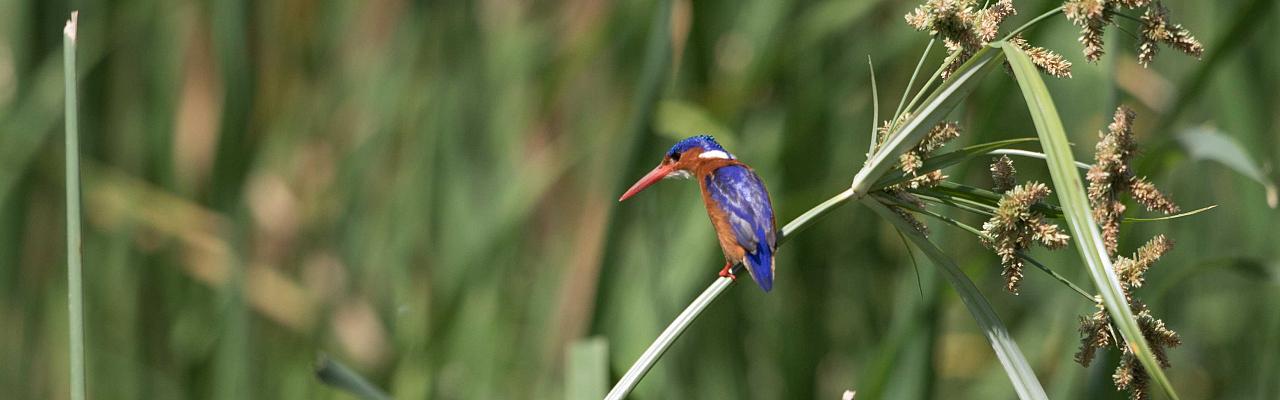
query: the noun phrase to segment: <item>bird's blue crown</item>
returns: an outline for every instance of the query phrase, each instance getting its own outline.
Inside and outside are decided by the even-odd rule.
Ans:
[[[682,153],[693,148],[701,148],[704,152],[716,150],[722,151],[728,154],[726,150],[709,135],[699,135],[684,139],[678,142],[671,148],[667,154],[669,156]]]

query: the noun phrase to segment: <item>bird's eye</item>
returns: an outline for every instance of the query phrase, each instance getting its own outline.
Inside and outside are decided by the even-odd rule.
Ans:
[[[680,153],[671,153],[669,156],[669,158],[673,161],[679,161],[680,157]]]

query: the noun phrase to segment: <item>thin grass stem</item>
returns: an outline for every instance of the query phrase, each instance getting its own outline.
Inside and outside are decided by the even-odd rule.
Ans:
[[[1005,36],[1003,40],[1006,41],[1023,32],[1041,21],[1051,17],[1064,11],[1063,6],[1059,6],[1040,15],[1015,29]]]
[[[947,64],[952,58],[958,56],[959,52],[953,52],[948,55],[931,76],[919,89],[903,111],[905,113],[911,113],[911,111],[915,106],[923,97],[927,90],[941,75],[943,71],[943,66]],[[896,121],[890,131],[891,133],[896,131]]]
[[[72,11],[64,29],[64,73],[65,95],[65,157],[66,231],[68,280],[69,358],[70,396],[72,400],[84,400],[86,396],[82,272],[81,246],[81,210],[78,127],[76,56],[76,37],[78,25],[78,11]]]
[[[1216,208],[1218,204],[1206,206],[1201,208],[1172,215],[1148,218],[1126,217],[1121,220],[1123,223],[1144,222],[1152,222],[1177,219],[1194,215]]]
[[[961,201],[959,202],[951,198],[916,192],[912,192],[912,194],[927,202],[941,205],[950,206],[965,211],[986,217],[994,216],[994,208],[985,205],[978,206]]]
[[[878,91],[875,74],[874,65],[868,54],[868,64],[871,77],[872,104],[873,108],[873,117],[871,121],[870,138],[868,146],[867,159],[871,158],[876,150],[878,142],[877,137],[877,126],[880,117]]]
[[[1042,160],[1047,160],[1047,157],[1044,153],[1024,150],[1016,149],[998,149],[987,152],[991,155],[1010,155],[1034,158]],[[1090,169],[1092,165],[1078,161],[1074,164],[1081,169],[1086,170]]]
[[[955,219],[925,208],[921,208],[889,196],[876,196],[883,202],[888,201],[899,207],[924,215],[931,217],[952,226],[968,232],[984,240],[989,240],[990,238],[987,234],[977,228],[959,221]],[[1090,302],[1094,302],[1093,296],[1065,277],[1022,252],[1017,252],[1018,257],[1029,262],[1042,271],[1048,274],[1056,280],[1065,285],[1083,297]]]

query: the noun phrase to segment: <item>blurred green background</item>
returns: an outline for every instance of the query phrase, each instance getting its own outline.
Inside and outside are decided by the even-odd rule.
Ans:
[[[893,109],[928,38],[902,23],[914,1],[673,1],[513,1],[171,0],[67,1],[0,0],[0,398],[55,399],[67,397],[67,333],[62,170],[62,25],[70,9],[80,9],[81,145],[83,150],[88,383],[92,399],[350,398],[313,377],[317,354],[329,353],[399,398],[561,398],[596,391],[616,379],[671,319],[714,277],[723,260],[692,183],[664,183],[621,205],[614,199],[679,137],[708,132],[757,169],[770,187],[780,225],[846,187],[864,158],[872,116],[867,56],[874,61],[883,109]],[[1165,3],[1208,47],[1202,62],[1166,49],[1149,70],[1135,64],[1133,39],[1115,28],[1108,33],[1109,53],[1100,64],[1083,63],[1076,28],[1057,16],[1026,36],[1075,62],[1074,79],[1048,81],[1081,159],[1092,158],[1092,146],[1118,102],[1138,110],[1137,134],[1145,146],[1139,167],[1187,210],[1217,203],[1218,209],[1181,220],[1125,225],[1122,254],[1162,231],[1179,243],[1151,272],[1139,294],[1183,339],[1168,374],[1184,398],[1278,398],[1280,390],[1280,249],[1274,229],[1280,222],[1261,185],[1218,163],[1196,160],[1176,138],[1188,131],[1214,131],[1237,142],[1267,174],[1280,154],[1280,50],[1280,9],[1269,0],[1169,1]],[[790,241],[779,253],[777,286],[771,294],[742,283],[708,309],[641,384],[635,398],[837,398],[848,388],[865,398],[1013,398],[1012,388],[967,311],[924,258],[917,271],[896,233],[857,205],[845,207]],[[1078,318],[1094,307],[1039,271],[1029,271],[1020,296],[1004,293],[997,258],[969,235],[934,222],[934,236],[992,301],[1053,398],[1122,398],[1109,383],[1115,351],[1086,369],[1073,362]],[[967,143],[1036,135],[1010,75],[994,72],[956,113]],[[1035,255],[1077,283],[1090,282],[1073,250]],[[980,161],[946,171],[956,180],[986,187],[986,165]],[[1050,1],[1019,0],[1011,28],[1056,5]],[[1020,178],[1048,180],[1043,168],[1019,158]],[[604,344],[608,361],[591,356]],[[927,71],[942,58],[936,47]]]

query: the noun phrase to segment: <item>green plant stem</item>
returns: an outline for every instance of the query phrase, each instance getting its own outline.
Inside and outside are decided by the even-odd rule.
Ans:
[[[877,125],[880,118],[878,91],[874,67],[870,56],[868,56],[868,64],[871,80],[872,103],[873,109],[873,117],[871,123],[870,137],[867,154],[868,160],[875,151],[878,143]]]
[[[1034,158],[1042,160],[1047,160],[1047,156],[1043,153],[1017,149],[995,149],[987,153],[991,155],[1010,155]],[[1087,170],[1093,167],[1089,164],[1077,161],[1075,164],[1079,169]]]
[[[968,212],[986,217],[990,217],[994,215],[994,209],[983,205],[976,205],[963,202],[955,201],[956,199],[943,196],[937,196],[931,193],[919,192],[911,192],[923,201],[935,204],[953,207]]]
[[[891,202],[898,206],[914,212],[929,216],[970,233],[983,240],[990,240],[990,237],[982,231],[974,227],[926,208],[921,208],[904,202],[898,199],[887,196],[876,196],[883,202]],[[1018,252],[1017,256],[1022,259],[1031,263],[1039,269],[1065,285],[1088,300],[1090,303],[1094,303],[1094,297],[1072,282],[1060,274],[1022,252]]]
[[[1143,222],[1152,222],[1177,219],[1190,216],[1216,208],[1218,205],[1215,204],[1177,214],[1157,217],[1146,218],[1130,217],[1125,217],[1120,221],[1124,223]]]
[[[69,339],[69,368],[71,400],[82,400],[86,397],[84,342],[83,301],[81,245],[81,205],[79,164],[76,53],[77,12],[73,11],[64,31],[65,132],[65,156],[66,230],[68,281]]]
[[[924,171],[940,170],[986,153],[991,150],[1020,143],[1031,142],[1038,140],[1034,138],[1021,138],[1019,139],[1010,139],[967,146],[963,148],[931,157],[925,160],[919,170]],[[881,189],[914,178],[900,170],[891,170],[882,177],[872,188]]]
[[[1061,5],[1042,14],[1013,30],[1002,39],[1006,41],[1021,33],[1042,21],[1064,11],[1065,10]]]
[[[922,98],[922,96],[926,93],[928,88],[940,77],[943,70],[943,66],[947,64],[952,58],[958,56],[959,52],[954,52],[947,55],[947,56],[942,63],[933,73],[927,81],[922,85],[917,93],[913,97],[902,112],[905,113],[911,113],[911,111]],[[891,133],[896,132],[897,124],[896,119],[892,124],[889,132]]]
[[[908,96],[929,53],[936,41],[936,37],[931,37],[931,38],[917,63],[909,80],[908,84],[901,97],[898,105],[891,119],[895,124],[905,105]]]
[[[632,366],[607,394],[605,399],[618,400],[625,398],[665,352],[703,310],[721,295],[734,281],[732,278],[719,277],[679,314],[676,318],[642,354]],[[778,247],[782,245],[786,239],[810,226],[822,216],[853,199],[853,189],[847,189],[807,211],[784,226],[777,240]],[[735,264],[732,271],[738,273],[742,264]]]

